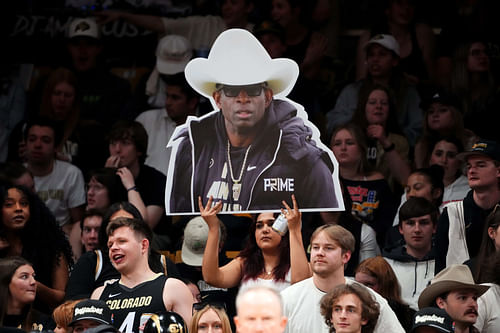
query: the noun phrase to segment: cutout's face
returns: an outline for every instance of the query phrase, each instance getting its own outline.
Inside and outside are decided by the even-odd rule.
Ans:
[[[257,130],[256,125],[261,121],[265,114],[267,108],[272,100],[272,91],[266,88],[262,88],[261,93],[256,96],[251,96],[243,89],[234,97],[229,97],[221,90],[214,92],[214,99],[217,105],[221,110],[225,119],[226,130],[230,133],[240,134],[251,133],[255,132]]]
[[[279,333],[284,332],[287,320],[281,313],[281,306],[276,296],[267,291],[256,290],[247,292],[240,301],[237,311],[237,315],[234,319],[238,333]]]
[[[354,294],[344,294],[334,301],[332,308],[331,321],[336,333],[350,333],[361,332],[362,326],[366,324],[368,321],[362,318],[362,303],[358,296]]]

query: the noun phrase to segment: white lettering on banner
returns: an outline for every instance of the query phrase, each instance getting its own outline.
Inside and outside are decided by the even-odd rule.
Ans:
[[[280,192],[284,191],[293,192],[294,190],[294,178],[264,178],[264,190],[265,192],[269,191],[271,192],[276,191]]]
[[[427,322],[431,321],[441,323],[441,324],[444,323],[445,318],[432,314],[434,315],[422,315],[416,316],[415,321],[415,323]]]

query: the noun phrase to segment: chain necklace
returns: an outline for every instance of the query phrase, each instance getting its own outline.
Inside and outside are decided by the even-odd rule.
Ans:
[[[230,142],[228,139],[227,144],[227,155],[229,167],[230,175],[231,179],[233,183],[232,187],[233,197],[234,201],[238,201],[240,196],[241,190],[241,182],[244,170],[246,165],[247,159],[251,146],[250,144],[246,151],[240,173],[238,179],[235,179],[234,176],[232,167],[232,163],[230,153]]]

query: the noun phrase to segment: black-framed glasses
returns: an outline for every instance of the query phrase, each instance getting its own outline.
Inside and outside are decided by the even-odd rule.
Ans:
[[[207,306],[209,306],[220,309],[226,311],[227,311],[226,306],[227,305],[223,302],[213,301],[201,301],[203,302],[193,303],[192,311],[194,313],[201,310]]]
[[[225,96],[228,97],[237,97],[240,93],[241,91],[245,91],[245,92],[248,96],[253,97],[261,95],[263,87],[267,87],[267,83],[257,83],[259,84],[245,85],[225,85],[219,84],[215,87],[220,91],[221,90],[223,91]]]

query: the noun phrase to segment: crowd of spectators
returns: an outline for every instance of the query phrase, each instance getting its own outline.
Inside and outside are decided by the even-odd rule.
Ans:
[[[155,295],[166,310],[180,311],[186,326],[195,332],[216,322],[228,333],[235,325],[237,291],[261,284],[281,291],[285,319],[278,326],[288,332],[327,332],[335,326],[333,311],[354,297],[356,306],[372,311],[361,332],[409,332],[418,330],[415,320],[421,313],[452,317],[462,332],[493,332],[500,327],[500,320],[493,310],[499,299],[498,267],[500,246],[500,142],[499,39],[496,33],[495,1],[482,0],[450,2],[441,26],[432,26],[419,15],[419,2],[410,0],[384,0],[374,7],[372,24],[355,33],[357,46],[346,43],[349,31],[340,29],[341,1],[329,0],[304,1],[296,0],[227,0],[217,2],[217,11],[202,1],[161,11],[162,15],[111,6],[92,11],[92,16],[69,18],[63,43],[67,61],[52,64],[46,74],[33,77],[26,90],[10,64],[0,65],[0,262],[1,272],[0,300],[0,326],[13,326],[24,330],[71,329],[75,300],[107,297],[120,290],[117,282],[93,292],[111,278],[127,281],[131,297],[148,296],[133,289],[144,282],[148,292],[160,285],[185,297],[189,289],[194,299],[185,302]],[[247,29],[255,35],[272,58],[287,57],[298,63],[301,72],[289,98],[302,105],[337,159],[346,212],[302,213],[294,196],[287,204],[289,233],[282,236],[271,229],[277,213],[222,215],[218,204],[199,205],[201,216],[165,215],[165,188],[170,152],[166,146],[176,127],[185,123],[188,116],[206,114],[211,108],[209,100],[197,94],[185,80],[183,69],[192,57],[205,56],[219,33],[232,28]],[[138,83],[118,76],[109,69],[103,27],[120,21],[154,33],[158,41],[156,48],[140,50],[155,59]],[[466,288],[469,319],[454,317],[451,298]],[[140,323],[142,331],[149,317],[134,318],[119,312],[123,332]],[[463,288],[436,290],[445,274],[451,274]],[[120,237],[131,241],[141,254],[133,254],[130,247],[120,245]],[[133,266],[123,258],[129,256],[137,259]],[[358,284],[366,285],[370,293],[359,289]],[[16,287],[31,296],[19,296]],[[236,324],[245,327],[241,314]],[[130,240],[122,228],[130,228]],[[16,278],[27,281],[16,286]]]

